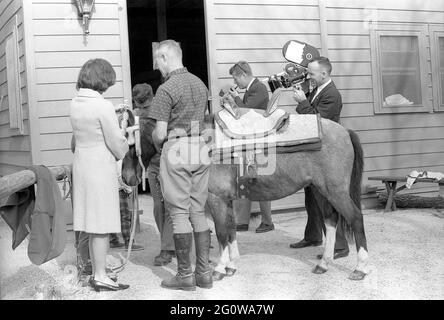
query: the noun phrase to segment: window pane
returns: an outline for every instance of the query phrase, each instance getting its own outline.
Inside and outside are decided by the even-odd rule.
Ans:
[[[444,105],[444,37],[440,37],[438,38],[439,44],[439,51],[438,53],[439,57],[439,61],[440,81],[440,105]]]
[[[381,36],[380,40],[381,62],[381,68],[382,86],[384,106],[397,105],[422,105],[422,99],[420,77],[418,37],[414,36]]]

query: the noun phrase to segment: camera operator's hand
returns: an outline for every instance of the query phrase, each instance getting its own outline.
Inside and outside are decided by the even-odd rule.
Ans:
[[[293,86],[294,92],[294,93],[293,97],[296,102],[298,102],[298,103],[303,101],[306,100],[306,96],[304,92],[301,88],[300,86],[295,86],[294,88]]]
[[[239,96],[239,94],[236,89],[235,89],[232,87],[230,87],[229,91],[230,95],[234,98]]]

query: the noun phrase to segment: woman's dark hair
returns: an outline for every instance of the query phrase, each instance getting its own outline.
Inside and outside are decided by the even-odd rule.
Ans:
[[[116,74],[113,68],[109,62],[103,59],[98,58],[89,60],[84,64],[80,70],[76,86],[77,90],[84,88],[91,89],[100,93],[104,93],[108,88],[115,84],[116,80]]]

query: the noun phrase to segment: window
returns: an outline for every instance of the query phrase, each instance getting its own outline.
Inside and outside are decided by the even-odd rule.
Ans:
[[[432,65],[433,94],[434,108],[435,111],[444,111],[444,27],[440,26],[430,26],[430,41],[431,45]]]
[[[375,113],[423,112],[430,112],[429,94],[427,86],[427,72],[426,68],[427,62],[426,30],[425,26],[387,25],[376,24],[371,30],[372,71],[375,109]]]

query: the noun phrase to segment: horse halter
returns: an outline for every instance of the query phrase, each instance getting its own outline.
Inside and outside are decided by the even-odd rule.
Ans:
[[[137,158],[138,156],[138,161],[142,169],[142,186],[144,192],[146,189],[146,169],[143,163],[142,158],[142,154],[140,132],[139,117],[134,115],[135,122],[133,126],[129,126],[129,114],[131,111],[127,104],[122,104],[119,108],[115,110],[117,115],[118,115],[120,127],[126,132],[127,136],[128,144],[131,145],[135,144],[136,154]]]

